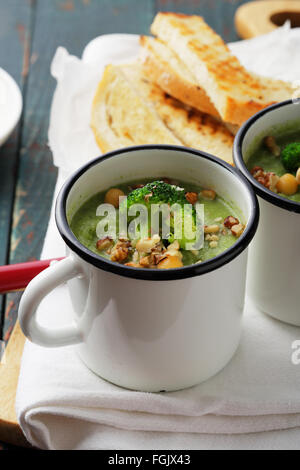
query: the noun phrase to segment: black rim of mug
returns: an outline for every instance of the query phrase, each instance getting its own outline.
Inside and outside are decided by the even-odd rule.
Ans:
[[[244,139],[250,127],[258,120],[267,114],[279,108],[293,104],[299,106],[299,111],[300,109],[300,100],[286,100],[263,109],[254,115],[242,125],[237,134],[234,141],[233,154],[235,165],[251,184],[255,190],[256,194],[268,202],[286,210],[297,213],[300,213],[300,203],[290,200],[279,195],[266,188],[254,178],[248,169],[244,161],[242,149]],[[300,118],[300,111],[299,115]]]
[[[105,154],[90,161],[75,172],[64,184],[56,200],[55,216],[58,229],[67,246],[81,258],[96,267],[109,272],[123,276],[136,279],[157,281],[162,280],[166,281],[183,279],[208,273],[230,262],[246,249],[253,237],[256,231],[259,219],[259,208],[256,196],[250,184],[244,176],[237,170],[219,158],[204,152],[181,146],[163,145],[141,145],[116,150]],[[70,190],[79,178],[88,170],[92,167],[108,159],[135,151],[150,150],[164,150],[186,152],[211,161],[221,166],[234,175],[247,189],[250,200],[251,207],[246,229],[237,241],[229,248],[216,257],[198,264],[190,265],[179,268],[167,269],[156,269],[136,268],[123,265],[106,259],[94,253],[80,243],[71,230],[67,220],[66,207],[67,200]]]

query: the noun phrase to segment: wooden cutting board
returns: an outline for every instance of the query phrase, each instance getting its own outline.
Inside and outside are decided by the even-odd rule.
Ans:
[[[292,27],[300,27],[300,0],[261,0],[247,3],[238,8],[235,15],[235,22],[236,30],[239,36],[244,39],[252,38],[272,31],[278,27],[283,25],[287,19],[290,19]]]
[[[28,447],[29,445],[17,421],[15,409],[15,400],[19,374],[21,358],[23,350],[25,339],[18,322],[17,322],[7,345],[4,356],[0,364],[0,441],[5,442],[19,446]]]

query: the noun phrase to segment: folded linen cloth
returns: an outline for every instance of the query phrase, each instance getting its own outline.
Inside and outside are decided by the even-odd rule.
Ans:
[[[48,349],[26,342],[22,362],[16,402],[17,417],[26,436],[33,445],[47,449],[150,449],[281,448],[296,449],[300,447],[300,366],[292,363],[293,342],[300,339],[300,328],[283,324],[264,315],[247,299],[245,310],[244,331],[241,343],[235,356],[227,367],[212,379],[198,386],[179,392],[155,394],[127,391],[104,381],[86,368],[77,356],[75,347]],[[87,47],[84,64],[60,50],[53,68],[59,82],[53,106],[50,133],[50,141],[56,164],[62,168],[57,185],[58,189],[67,173],[87,157],[95,156],[96,150],[91,138],[86,144],[87,155],[82,155],[83,147],[79,149],[68,145],[74,132],[78,138],[88,130],[87,109],[82,110],[79,105],[91,98],[84,88],[85,81],[96,82],[96,71],[89,58],[95,56]],[[261,38],[234,45],[233,49],[248,66],[253,66],[256,55],[253,51],[259,48],[260,55],[264,55],[263,45],[267,43],[267,54],[276,47],[281,50],[282,57],[289,53],[290,42],[281,38],[294,33],[284,28],[267,36],[267,40]],[[39,309],[40,320],[49,326],[66,323],[71,314],[71,307],[66,286],[61,286],[43,301]],[[67,81],[66,77],[74,68],[91,72],[88,77],[83,73],[72,93],[76,95],[76,105],[81,111],[75,119],[77,125],[70,129],[54,123],[59,109],[64,118],[74,108],[69,95],[63,96]],[[52,213],[41,258],[64,256],[64,246],[57,232]],[[66,159],[69,149],[75,150],[74,160]],[[130,49],[133,40],[131,35],[130,40],[126,47]],[[300,30],[293,44],[300,40]],[[246,61],[252,54],[253,60]],[[297,75],[294,67],[293,78]]]

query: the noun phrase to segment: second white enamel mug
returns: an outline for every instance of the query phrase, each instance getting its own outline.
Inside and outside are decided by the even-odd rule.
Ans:
[[[26,336],[34,342],[47,347],[61,346],[76,343],[78,352],[84,363],[97,374],[115,384],[131,389],[154,392],[178,390],[197,384],[211,377],[224,367],[232,357],[239,343],[244,302],[247,255],[247,247],[254,235],[258,221],[258,204],[251,187],[237,171],[217,158],[197,151],[180,147],[152,145],[118,150],[92,161],[79,170],[66,182],[59,195],[56,207],[56,218],[58,229],[67,246],[68,257],[52,266],[36,277],[28,286],[21,300],[19,315],[21,326]],[[163,176],[199,184],[216,190],[218,194],[237,206],[243,214],[247,227],[242,235],[233,246],[218,256],[203,263],[170,270],[138,269],[114,263],[91,252],[78,241],[70,229],[69,222],[77,208],[94,194],[126,181]],[[43,328],[38,322],[36,310],[43,297],[63,281],[67,281],[74,309],[74,320],[70,327],[51,330]]]
[[[256,181],[247,168],[246,164],[251,152],[254,143],[266,136],[285,126],[300,124],[300,102],[290,100],[269,107],[256,114],[243,125],[235,138],[234,151],[234,158],[236,166],[246,176],[253,186],[256,193],[259,197],[260,213],[260,223],[255,237],[251,245],[249,253],[248,280],[249,292],[259,309],[277,319],[300,327],[300,306],[299,299],[300,277],[299,271],[300,261],[300,203],[285,198],[271,191]]]

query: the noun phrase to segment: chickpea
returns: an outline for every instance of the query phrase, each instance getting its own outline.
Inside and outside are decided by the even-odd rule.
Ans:
[[[183,264],[179,257],[177,256],[170,255],[165,258],[157,265],[158,269],[167,269],[183,267]]]
[[[204,232],[205,234],[218,233],[220,230],[220,226],[216,224],[212,224],[214,225],[204,226]]]
[[[239,220],[236,218],[232,216],[229,216],[224,219],[224,226],[231,229],[231,227],[237,224],[239,224]]]
[[[105,203],[113,205],[116,208],[120,207],[119,206],[119,197],[125,196],[124,192],[121,190],[117,188],[110,188],[112,189],[108,190],[105,196]]]
[[[298,189],[298,184],[296,178],[291,174],[287,173],[280,177],[280,178],[276,186],[278,192],[282,193],[286,195],[292,195],[296,193]]]
[[[296,180],[299,185],[300,185],[300,167],[299,167],[296,174]]]

